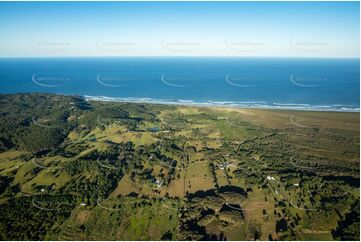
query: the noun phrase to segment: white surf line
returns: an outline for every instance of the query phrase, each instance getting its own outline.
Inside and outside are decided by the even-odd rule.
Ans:
[[[62,86],[64,85],[53,85],[45,84],[41,83],[36,80],[36,76],[39,74],[34,74],[32,77],[32,81],[36,84],[40,86],[53,88]]]
[[[101,164],[99,160],[100,160],[99,156],[96,161],[97,161],[98,165],[100,165],[102,167],[109,169],[118,170],[119,168],[113,166],[109,166],[107,165]]]
[[[243,85],[235,83],[230,80],[229,81],[229,76],[231,75],[226,75],[225,79],[227,83],[233,86],[244,88],[252,87],[256,86],[256,84],[250,85]]]
[[[161,81],[165,84],[169,86],[176,87],[187,87],[192,85],[188,85],[174,84],[170,83],[165,80],[165,72],[161,77]]]
[[[119,88],[119,87],[123,87],[127,86],[126,84],[120,85],[116,85],[105,83],[104,82],[100,80],[102,75],[100,73],[99,76],[98,74],[96,78],[97,82],[99,82],[101,84],[105,86]]]
[[[60,169],[63,167],[57,166],[53,167],[49,167],[41,165],[39,165],[39,164],[35,162],[35,158],[34,157],[31,161],[34,165],[40,168],[45,169]]]
[[[294,79],[295,74],[292,74],[289,79],[290,79],[290,81],[294,84],[298,86],[305,87],[317,87],[321,85],[309,84],[303,84],[299,83],[296,81]]]
[[[295,125],[299,127],[306,128],[314,128],[317,126],[308,126],[299,124],[294,121],[294,116],[293,114],[290,118],[290,122]]]
[[[47,125],[41,124],[36,121],[34,115],[32,118],[32,122],[37,126],[44,128],[60,128],[60,127],[52,125]]]
[[[61,209],[59,207],[58,209],[52,208],[45,208],[38,205],[36,203],[37,200],[34,198],[32,201],[32,205],[37,208],[44,211],[57,211]]]

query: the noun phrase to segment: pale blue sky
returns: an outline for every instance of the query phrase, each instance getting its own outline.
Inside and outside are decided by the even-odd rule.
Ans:
[[[359,2],[192,2],[0,2],[0,57],[79,56],[255,56],[290,57],[359,57],[360,28],[359,23]]]

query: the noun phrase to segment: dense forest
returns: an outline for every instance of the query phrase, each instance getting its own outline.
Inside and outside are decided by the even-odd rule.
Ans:
[[[132,103],[88,101],[78,96],[65,96],[49,94],[0,95],[0,238],[4,240],[359,240],[360,217],[359,168],[359,113],[322,113],[314,112],[245,110]],[[305,125],[294,125],[296,121]]]

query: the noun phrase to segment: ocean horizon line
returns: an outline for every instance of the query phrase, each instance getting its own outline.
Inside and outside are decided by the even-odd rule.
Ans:
[[[112,58],[112,59],[117,58],[181,58],[185,59],[198,58],[212,58],[217,59],[215,58],[223,59],[227,58],[228,59],[336,59],[340,60],[345,59],[360,60],[360,56],[354,56],[356,57],[350,56],[224,56],[208,55],[210,56],[204,55],[205,56],[200,55],[196,56],[176,55],[168,55],[170,56],[164,55],[150,55],[148,56],[144,55],[114,56],[108,56],[103,56],[0,56],[0,59],[83,59],[90,58],[94,59],[97,58],[101,59]]]

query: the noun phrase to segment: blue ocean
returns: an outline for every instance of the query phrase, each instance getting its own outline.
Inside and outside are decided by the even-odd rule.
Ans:
[[[196,57],[147,57],[105,58],[0,58],[0,93],[4,94],[15,93],[53,93],[73,95],[81,95],[88,99],[158,103],[164,103],[192,105],[210,105],[255,108],[293,109],[298,110],[353,111],[359,112],[360,104],[360,59],[292,58],[224,58]]]

